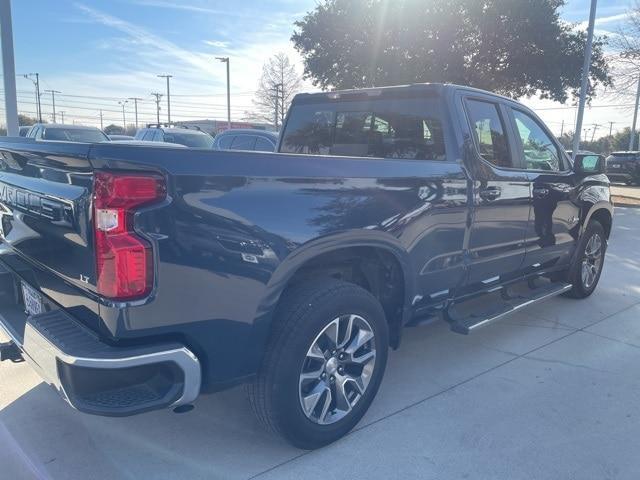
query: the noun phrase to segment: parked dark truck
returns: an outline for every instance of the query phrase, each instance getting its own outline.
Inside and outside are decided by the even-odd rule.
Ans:
[[[593,292],[599,280],[612,223],[612,208],[603,157],[578,154],[574,166],[539,117],[517,102],[482,91],[449,85],[415,85],[296,96],[279,140],[281,154],[160,148],[121,144],[82,144],[10,138],[0,142],[1,274],[0,324],[12,340],[1,347],[3,358],[24,357],[75,409],[92,414],[122,416],[164,407],[189,406],[199,395],[246,382],[257,418],[297,446],[311,449],[338,439],[357,424],[373,400],[384,374],[388,349],[400,346],[403,326],[439,315],[462,335],[525,306],[559,294],[583,299]]]

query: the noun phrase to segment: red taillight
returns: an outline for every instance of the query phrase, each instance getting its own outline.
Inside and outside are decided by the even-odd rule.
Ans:
[[[153,268],[152,245],[133,231],[133,216],[137,208],[160,201],[166,197],[166,186],[162,177],[154,175],[96,172],[94,179],[94,214],[97,281],[97,290],[99,294],[112,299],[127,300],[146,295],[151,291],[153,284]]]

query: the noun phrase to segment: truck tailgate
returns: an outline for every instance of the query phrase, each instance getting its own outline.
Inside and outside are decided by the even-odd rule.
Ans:
[[[0,236],[3,252],[2,258],[9,254],[17,254],[20,260],[53,274],[68,283],[89,291],[95,291],[95,268],[94,243],[91,225],[91,202],[93,179],[92,167],[88,160],[89,144],[46,142],[41,143],[11,138],[0,144]]]

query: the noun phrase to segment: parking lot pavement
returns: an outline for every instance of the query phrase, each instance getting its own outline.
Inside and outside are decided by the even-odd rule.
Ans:
[[[314,452],[299,451],[261,430],[253,417],[241,388],[199,399],[193,412],[180,415],[165,411],[118,419],[94,417],[73,411],[24,364],[0,364],[0,477],[65,479],[164,478],[278,479],[377,478],[568,479],[637,479],[640,466],[637,444],[640,437],[640,270],[640,209],[618,208],[603,277],[596,293],[584,301],[556,298],[468,336],[453,335],[443,323],[406,329],[401,350],[390,353],[388,369],[379,395],[357,429],[338,443]]]

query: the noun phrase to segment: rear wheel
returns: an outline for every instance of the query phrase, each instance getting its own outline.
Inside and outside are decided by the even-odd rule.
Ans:
[[[256,380],[249,388],[250,399],[258,419],[270,429],[282,435],[295,446],[307,449],[317,448],[337,440],[353,428],[363,416],[376,394],[385,370],[388,346],[388,328],[381,305],[370,293],[356,285],[332,279],[328,279],[296,287],[286,293],[279,306],[265,360]]]
[[[568,274],[568,280],[574,286],[566,295],[575,298],[585,298],[592,294],[596,287],[600,278],[604,262],[607,244],[606,235],[603,227],[598,221],[592,220],[588,225],[577,246],[576,256]]]

